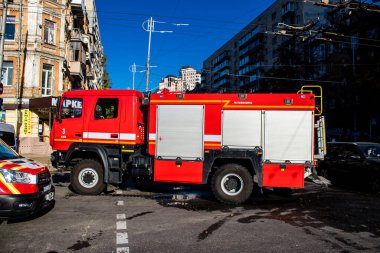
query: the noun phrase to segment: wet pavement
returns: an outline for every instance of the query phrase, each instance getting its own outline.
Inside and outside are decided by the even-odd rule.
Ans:
[[[275,192],[268,190],[255,189],[254,195],[246,204],[238,206],[224,205],[216,201],[207,186],[197,186],[162,184],[129,184],[121,189],[110,189],[106,195],[94,196],[79,196],[68,189],[69,174],[56,173],[53,177],[55,182],[57,194],[56,206],[47,213],[29,220],[15,221],[0,225],[0,252],[121,252],[127,249],[132,252],[307,252],[380,252],[380,195],[336,187],[323,188],[308,182],[305,188],[291,192],[284,190]],[[117,216],[124,217],[121,221]],[[123,242],[120,236],[125,237]]]

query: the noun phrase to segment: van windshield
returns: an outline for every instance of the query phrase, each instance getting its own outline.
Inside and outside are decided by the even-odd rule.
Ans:
[[[15,137],[14,133],[8,132],[1,132],[0,130],[0,137],[7,145],[11,146],[15,146]]]
[[[11,159],[19,158],[20,156],[10,148],[2,141],[0,141],[0,160],[4,160]]]

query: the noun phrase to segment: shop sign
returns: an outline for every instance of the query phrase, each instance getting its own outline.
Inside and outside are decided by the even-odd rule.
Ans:
[[[24,127],[23,128],[24,134],[29,134],[31,133],[32,123],[32,114],[30,110],[29,109],[25,109],[23,112],[23,123]]]

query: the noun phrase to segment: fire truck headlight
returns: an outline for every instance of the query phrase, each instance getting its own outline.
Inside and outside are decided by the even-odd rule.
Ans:
[[[22,183],[27,184],[31,183],[33,175],[32,177],[32,175],[28,173],[15,171],[3,169],[0,169],[0,173],[2,174],[4,178],[7,183]]]

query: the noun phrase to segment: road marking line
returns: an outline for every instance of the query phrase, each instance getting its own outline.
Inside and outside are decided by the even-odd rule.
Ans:
[[[124,206],[124,201],[117,201],[117,205],[120,206]]]
[[[117,220],[121,220],[126,219],[126,214],[116,214],[116,218]]]
[[[122,233],[116,233],[116,244],[128,244],[128,233],[126,232]]]
[[[120,247],[116,249],[116,252],[119,253],[129,253],[129,247]]]
[[[127,228],[127,222],[125,221],[117,221],[116,224],[116,229],[119,230],[124,230],[122,229],[126,230]]]
[[[116,190],[116,194],[122,195],[123,193],[123,191],[121,190]]]

